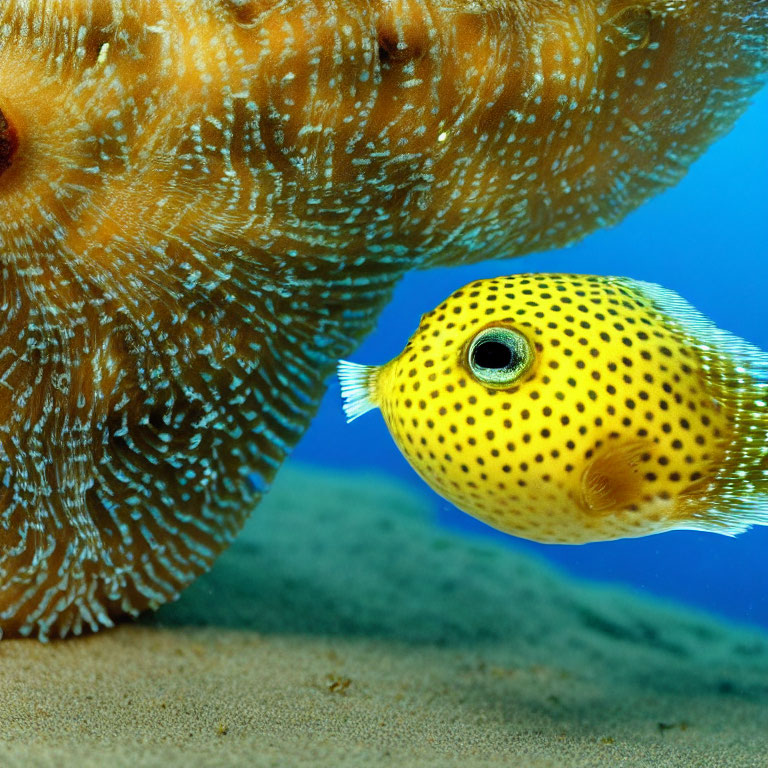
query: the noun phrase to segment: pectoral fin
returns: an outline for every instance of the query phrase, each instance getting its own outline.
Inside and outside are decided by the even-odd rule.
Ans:
[[[639,469],[644,455],[649,453],[652,445],[649,441],[635,440],[609,444],[602,448],[590,460],[583,473],[581,481],[581,500],[584,511],[590,513],[599,513],[624,508],[640,502],[642,498],[643,476]]]

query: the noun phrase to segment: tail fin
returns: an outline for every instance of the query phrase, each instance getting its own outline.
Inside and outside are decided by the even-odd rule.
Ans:
[[[342,360],[338,364],[337,372],[341,385],[341,392],[343,400],[343,406],[348,423],[367,412],[377,407],[377,391],[376,384],[379,370],[379,366],[362,365]]]

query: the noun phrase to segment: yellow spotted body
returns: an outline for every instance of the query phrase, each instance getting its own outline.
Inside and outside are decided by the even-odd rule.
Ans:
[[[351,416],[378,405],[400,450],[427,483],[461,509],[510,534],[545,542],[576,543],[644,535],[683,527],[734,534],[753,524],[768,524],[768,414],[765,401],[768,358],[756,348],[718,329],[670,290],[624,278],[572,275],[530,274],[478,281],[460,289],[423,319],[400,356],[380,368],[341,364],[348,412]],[[491,385],[477,378],[468,356],[480,340],[502,338],[517,338],[530,356],[515,381]]]

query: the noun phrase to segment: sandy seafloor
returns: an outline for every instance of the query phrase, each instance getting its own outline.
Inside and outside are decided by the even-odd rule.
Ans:
[[[637,767],[768,768],[768,636],[723,625],[707,617],[620,591],[573,582],[536,560],[490,543],[464,539],[436,528],[424,501],[386,478],[356,475],[341,476],[289,465],[232,548],[178,602],[139,623],[127,623],[94,636],[50,643],[14,639],[0,642],[0,766],[386,766]]]

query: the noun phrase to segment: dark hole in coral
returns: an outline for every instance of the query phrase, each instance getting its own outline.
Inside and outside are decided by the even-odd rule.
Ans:
[[[407,45],[400,47],[400,38],[396,35],[385,33],[380,33],[378,37],[378,54],[380,63],[383,68],[394,63],[417,59],[421,57],[422,53],[421,49],[417,46],[411,45]]]
[[[165,421],[161,412],[155,410],[151,412],[148,418],[150,424],[155,430],[161,431],[167,428]]]
[[[639,6],[631,6],[624,9],[608,21],[606,27],[608,31],[606,38],[621,48],[625,53],[636,49],[646,49],[651,41],[651,30],[653,15],[649,9]],[[614,32],[610,31],[612,26]]]
[[[237,24],[245,28],[251,28],[256,27],[262,15],[275,5],[274,0],[225,0],[225,5],[229,7],[233,14]]]
[[[2,174],[10,165],[18,147],[18,138],[15,130],[4,115],[0,110],[0,174]]]
[[[388,65],[392,59],[393,53],[397,53],[397,41],[389,39],[389,38],[383,35],[379,37],[378,44],[378,55],[380,63],[383,66]]]

